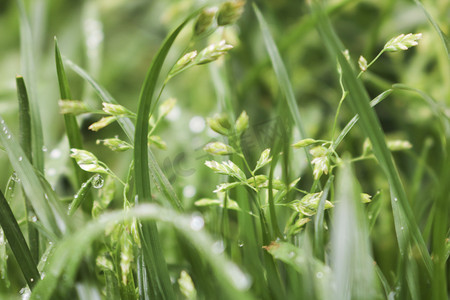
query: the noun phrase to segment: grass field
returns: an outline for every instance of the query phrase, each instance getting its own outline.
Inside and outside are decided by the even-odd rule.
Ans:
[[[440,300],[449,298],[450,104],[450,3],[446,0],[420,0],[202,1],[94,0],[90,1],[2,0],[0,10],[0,299],[431,299]]]

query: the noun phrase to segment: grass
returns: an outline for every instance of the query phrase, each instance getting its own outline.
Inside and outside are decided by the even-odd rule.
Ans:
[[[3,171],[0,180],[0,299],[444,299],[448,297],[450,128],[449,124],[450,72],[445,18],[448,5],[443,1],[429,5],[414,1],[357,2],[347,1],[298,3],[262,1],[207,2],[205,7],[183,1],[156,1],[152,3],[49,3],[5,1],[0,23],[9,25],[10,32],[0,31],[6,41],[20,34],[20,43],[0,51],[3,57],[19,55],[22,68],[13,65],[18,76],[0,75],[0,159]],[[69,15],[79,15],[85,28]],[[6,60],[0,59],[5,71],[11,68]],[[405,22],[413,14],[416,22]]]

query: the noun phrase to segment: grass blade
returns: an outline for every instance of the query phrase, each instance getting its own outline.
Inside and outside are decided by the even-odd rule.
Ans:
[[[25,83],[23,77],[17,75],[16,79],[16,83],[19,103],[19,112],[20,144],[30,162],[32,161],[32,148],[31,143],[32,137],[31,132],[31,119],[28,95],[26,89]],[[37,230],[32,226],[28,222],[28,238],[31,252],[35,263],[38,263],[39,259],[39,234]],[[27,216],[28,221],[30,216],[35,214],[29,199],[25,197]]]
[[[307,136],[295,97],[294,91],[290,82],[288,74],[277,47],[270,32],[267,24],[263,16],[256,5],[254,3],[253,8],[256,14],[264,40],[267,51],[269,55],[280,87],[284,95],[291,114],[291,117],[299,133],[299,138],[302,139],[307,138]],[[305,149],[305,154],[311,166],[311,157],[306,147]]]
[[[134,144],[135,180],[136,191],[139,201],[149,202],[152,196],[150,182],[148,146],[148,122],[152,105],[156,105],[155,93],[163,64],[175,39],[184,27],[197,13],[197,11],[186,18],[165,40],[153,59],[140,93],[137,115]],[[159,240],[156,223],[151,221],[142,225],[142,230],[144,257],[148,265],[148,269],[150,274],[150,279],[155,281],[157,286],[160,288],[161,297],[165,299],[174,299],[174,294],[173,290]]]
[[[380,293],[378,287],[375,282],[375,272],[371,257],[368,231],[365,214],[362,206],[360,202],[360,192],[349,165],[345,164],[340,172],[337,180],[336,197],[335,201],[336,205],[334,210],[332,232],[331,236],[332,242],[332,261],[333,269],[336,281],[335,285],[337,289],[336,295],[336,299],[377,299]]]
[[[323,261],[324,259],[324,247],[325,249],[324,240],[324,224],[323,219],[324,221],[325,202],[329,194],[331,186],[334,181],[334,176],[330,176],[324,188],[323,193],[319,201],[319,205],[317,211],[314,222],[314,235],[315,233],[314,241],[314,248],[316,257]]]
[[[39,220],[56,236],[61,236],[61,228],[59,228],[54,213],[46,197],[48,198],[48,194],[44,190],[39,180],[37,173],[27,158],[25,154],[6,125],[4,120],[0,116],[0,124],[2,128],[0,132],[0,141],[4,147],[9,158],[10,162],[18,177],[22,182],[25,193],[30,200]],[[65,220],[62,217],[60,219]]]
[[[333,143],[333,148],[336,149],[353,127],[358,121],[359,120],[359,116],[357,113],[346,125],[339,135]],[[373,107],[375,106],[382,101],[392,93],[394,91],[391,89],[385,91],[379,95],[370,102],[370,106]]]
[[[31,118],[32,141],[31,139],[33,158],[33,164],[37,169],[38,171],[43,172],[44,166],[44,157],[42,149],[43,147],[43,136],[41,119],[36,90],[35,67],[33,52],[34,46],[33,39],[23,0],[17,0],[17,4],[19,9],[21,38],[21,56],[25,81],[29,90]]]
[[[401,255],[403,258],[408,252],[409,245],[413,244],[417,245],[429,276],[431,277],[432,271],[432,261],[414,216],[398,173],[391,154],[387,147],[379,120],[370,106],[370,99],[361,81],[358,80],[352,68],[342,53],[344,48],[329,22],[328,17],[324,14],[323,10],[315,0],[311,7],[319,19],[318,26],[320,34],[332,57],[336,57],[343,71],[344,84],[349,92],[349,103],[354,112],[359,114],[360,118],[360,125],[364,133],[370,140],[373,147],[373,151],[380,165],[388,180],[391,190],[391,203],[394,215],[395,227]]]
[[[61,100],[73,100],[71,94],[70,89],[64,68],[59,48],[55,37],[55,60],[58,79]],[[83,149],[82,138],[77,121],[75,116],[71,114],[64,114],[64,118],[65,126],[70,148]],[[72,166],[75,174],[76,184],[77,189],[83,180],[83,172],[78,166],[74,158],[71,158]]]
[[[434,19],[428,12],[419,0],[413,0],[419,8],[423,11],[427,18],[434,28],[438,34],[447,53],[447,55],[450,61],[450,41],[446,34],[443,32],[437,23]]]
[[[40,276],[33,257],[11,209],[2,192],[0,190],[0,224],[8,241],[12,251],[18,263],[24,277],[31,290],[40,278]]]
[[[66,236],[60,243],[56,245],[54,255],[48,259],[48,264],[45,269],[46,276],[36,287],[32,294],[31,299],[50,299],[58,285],[70,286],[73,282],[79,264],[85,252],[110,225],[133,220],[134,217],[142,221],[149,220],[164,222],[174,227],[198,252],[199,257],[203,257],[210,267],[214,275],[211,277],[215,282],[219,294],[223,294],[226,299],[254,299],[245,291],[249,288],[250,282],[246,275],[233,263],[222,254],[218,254],[211,251],[214,243],[211,237],[203,230],[195,230],[191,228],[192,217],[181,215],[172,210],[152,204],[143,204],[126,211],[117,211],[103,214],[100,218],[89,223],[74,234]]]

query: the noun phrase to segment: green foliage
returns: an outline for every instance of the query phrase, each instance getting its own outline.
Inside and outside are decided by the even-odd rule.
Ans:
[[[20,31],[20,44],[0,49],[0,111],[0,227],[0,299],[20,298],[43,299],[443,299],[448,298],[450,139],[450,75],[445,0],[423,6],[419,1],[307,1],[261,1],[257,3],[234,0],[195,5],[196,1],[159,1],[136,3],[124,1],[45,2],[16,0],[15,5],[0,4],[0,38],[11,42]],[[53,46],[50,34],[59,36]],[[17,62],[19,47],[21,71]]]

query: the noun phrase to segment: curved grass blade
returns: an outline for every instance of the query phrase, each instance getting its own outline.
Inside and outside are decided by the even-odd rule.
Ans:
[[[331,186],[334,181],[334,176],[330,176],[323,190],[322,196],[320,198],[316,216],[314,222],[314,248],[316,257],[323,261],[324,259],[324,247],[325,249],[324,240],[324,223],[323,223],[325,207],[325,203],[329,193]]]
[[[61,100],[73,100],[71,94],[70,89],[64,68],[60,52],[56,38],[55,39],[55,60],[60,93]],[[68,138],[70,148],[83,149],[82,139],[78,124],[75,116],[71,114],[64,114],[64,120],[66,129],[66,133]],[[83,179],[82,170],[78,166],[75,159],[71,158],[72,166],[75,174],[76,182],[76,187],[79,187]]]
[[[369,236],[366,219],[362,205],[360,202],[360,192],[349,164],[345,164],[338,175],[336,187],[336,206],[334,210],[332,232],[331,236],[332,254],[332,263],[335,280],[336,292],[335,299],[379,299],[380,292],[375,280],[375,270],[372,261],[370,250]]]
[[[7,239],[14,255],[25,279],[31,290],[40,278],[40,276],[30,250],[28,247],[24,237],[5,197],[0,190],[0,224]]]
[[[32,148],[31,143],[32,137],[31,132],[31,119],[28,95],[26,89],[25,83],[23,77],[17,75],[16,82],[19,105],[19,112],[20,144],[30,162],[32,162]],[[30,250],[36,264],[39,260],[39,234],[37,230],[33,227],[28,224],[28,239],[30,247]],[[27,216],[27,221],[30,215],[34,215],[35,214],[29,199],[25,197]]]
[[[429,21],[435,29],[438,34],[447,53],[447,55],[450,61],[450,41],[446,34],[443,32],[437,23],[434,19],[428,12],[423,5],[419,0],[413,0],[416,4],[424,13]]]
[[[198,10],[185,19],[164,41],[157,53],[152,62],[141,89],[139,100],[135,132],[134,146],[135,180],[136,193],[139,199],[144,202],[149,202],[151,199],[150,175],[148,167],[149,162],[148,147],[148,122],[152,105],[156,105],[155,93],[163,64],[175,39],[184,27],[198,12]],[[148,265],[151,280],[155,281],[156,285],[160,288],[161,297],[168,299],[174,299],[174,292],[171,283],[159,240],[156,223],[151,221],[142,225],[142,232],[144,256]]]
[[[358,121],[359,120],[359,116],[357,113],[346,125],[339,135],[333,143],[333,149],[336,149],[338,146],[353,127]],[[383,92],[375,98],[370,102],[370,106],[373,107],[375,106],[389,96],[393,91],[394,90],[390,89]]]
[[[25,193],[30,200],[33,207],[38,217],[45,227],[49,229],[55,236],[61,236],[62,230],[58,227],[54,212],[47,201],[48,195],[44,190],[39,180],[37,173],[27,158],[25,154],[6,125],[4,120],[0,116],[0,125],[1,129],[0,134],[0,141],[5,148],[11,164],[21,182],[22,182]]]
[[[174,208],[176,208],[181,211],[183,210],[182,204],[170,183],[162,171],[155,158],[150,148],[148,149],[149,157],[149,167],[153,174],[153,178],[155,179],[155,183],[160,191],[162,191]],[[91,85],[101,98],[104,101],[108,103],[118,104],[116,100],[99,84],[84,70],[73,62],[66,60],[67,65],[81,77],[87,81]],[[132,143],[134,141],[134,137],[135,129],[133,124],[129,118],[119,118],[117,121],[122,128],[129,139]]]
[[[130,221],[136,218],[142,221],[149,220],[164,222],[174,227],[182,236],[186,238],[197,251],[199,256],[211,267],[218,290],[228,299],[254,299],[246,291],[250,285],[249,278],[233,263],[222,254],[218,254],[211,251],[214,243],[212,239],[205,231],[191,226],[193,218],[179,214],[172,210],[152,204],[143,204],[126,211],[118,211],[103,214],[100,218],[89,223],[74,234],[66,236],[55,248],[53,256],[48,259],[48,263],[44,270],[46,274],[45,278],[39,282],[31,295],[31,299],[50,299],[57,286],[69,287],[73,284],[78,266],[85,252],[98,237],[104,234],[105,229],[116,223]]]
[[[82,184],[80,189],[75,196],[73,200],[69,206],[67,214],[70,216],[72,216],[85,199],[92,185],[92,182],[96,175],[92,175],[86,182]]]
[[[264,40],[267,51],[269,55],[280,87],[285,97],[293,121],[298,130],[300,139],[308,138],[300,115],[299,108],[296,101],[294,92],[286,69],[276,45],[270,32],[267,24],[263,16],[256,5],[253,3],[253,8],[256,14]],[[307,148],[305,147],[304,151],[311,167],[311,156]]]
[[[313,1],[312,6],[313,13],[316,13],[318,18],[318,29],[321,35],[323,41],[327,47],[332,57],[337,57],[339,63],[343,71],[344,84],[349,92],[349,103],[353,111],[359,114],[360,118],[360,124],[363,131],[370,140],[373,147],[373,151],[378,161],[380,166],[387,177],[391,190],[391,203],[393,211],[396,231],[401,256],[405,259],[408,253],[408,249],[411,244],[416,244],[429,276],[431,277],[433,267],[430,255],[428,251],[416,221],[391,154],[387,147],[382,129],[379,120],[369,105],[370,99],[361,81],[358,80],[352,68],[343,54],[344,48],[332,27],[328,18],[320,6],[317,1]]]
[[[33,54],[34,44],[32,35],[23,0],[17,0],[17,4],[19,9],[20,21],[21,43],[21,57],[23,61],[23,72],[29,91],[31,118],[32,141],[31,139],[33,158],[33,164],[39,172],[43,172],[44,166],[44,157],[42,149],[43,147],[43,136],[40,112],[36,92],[35,63]]]

